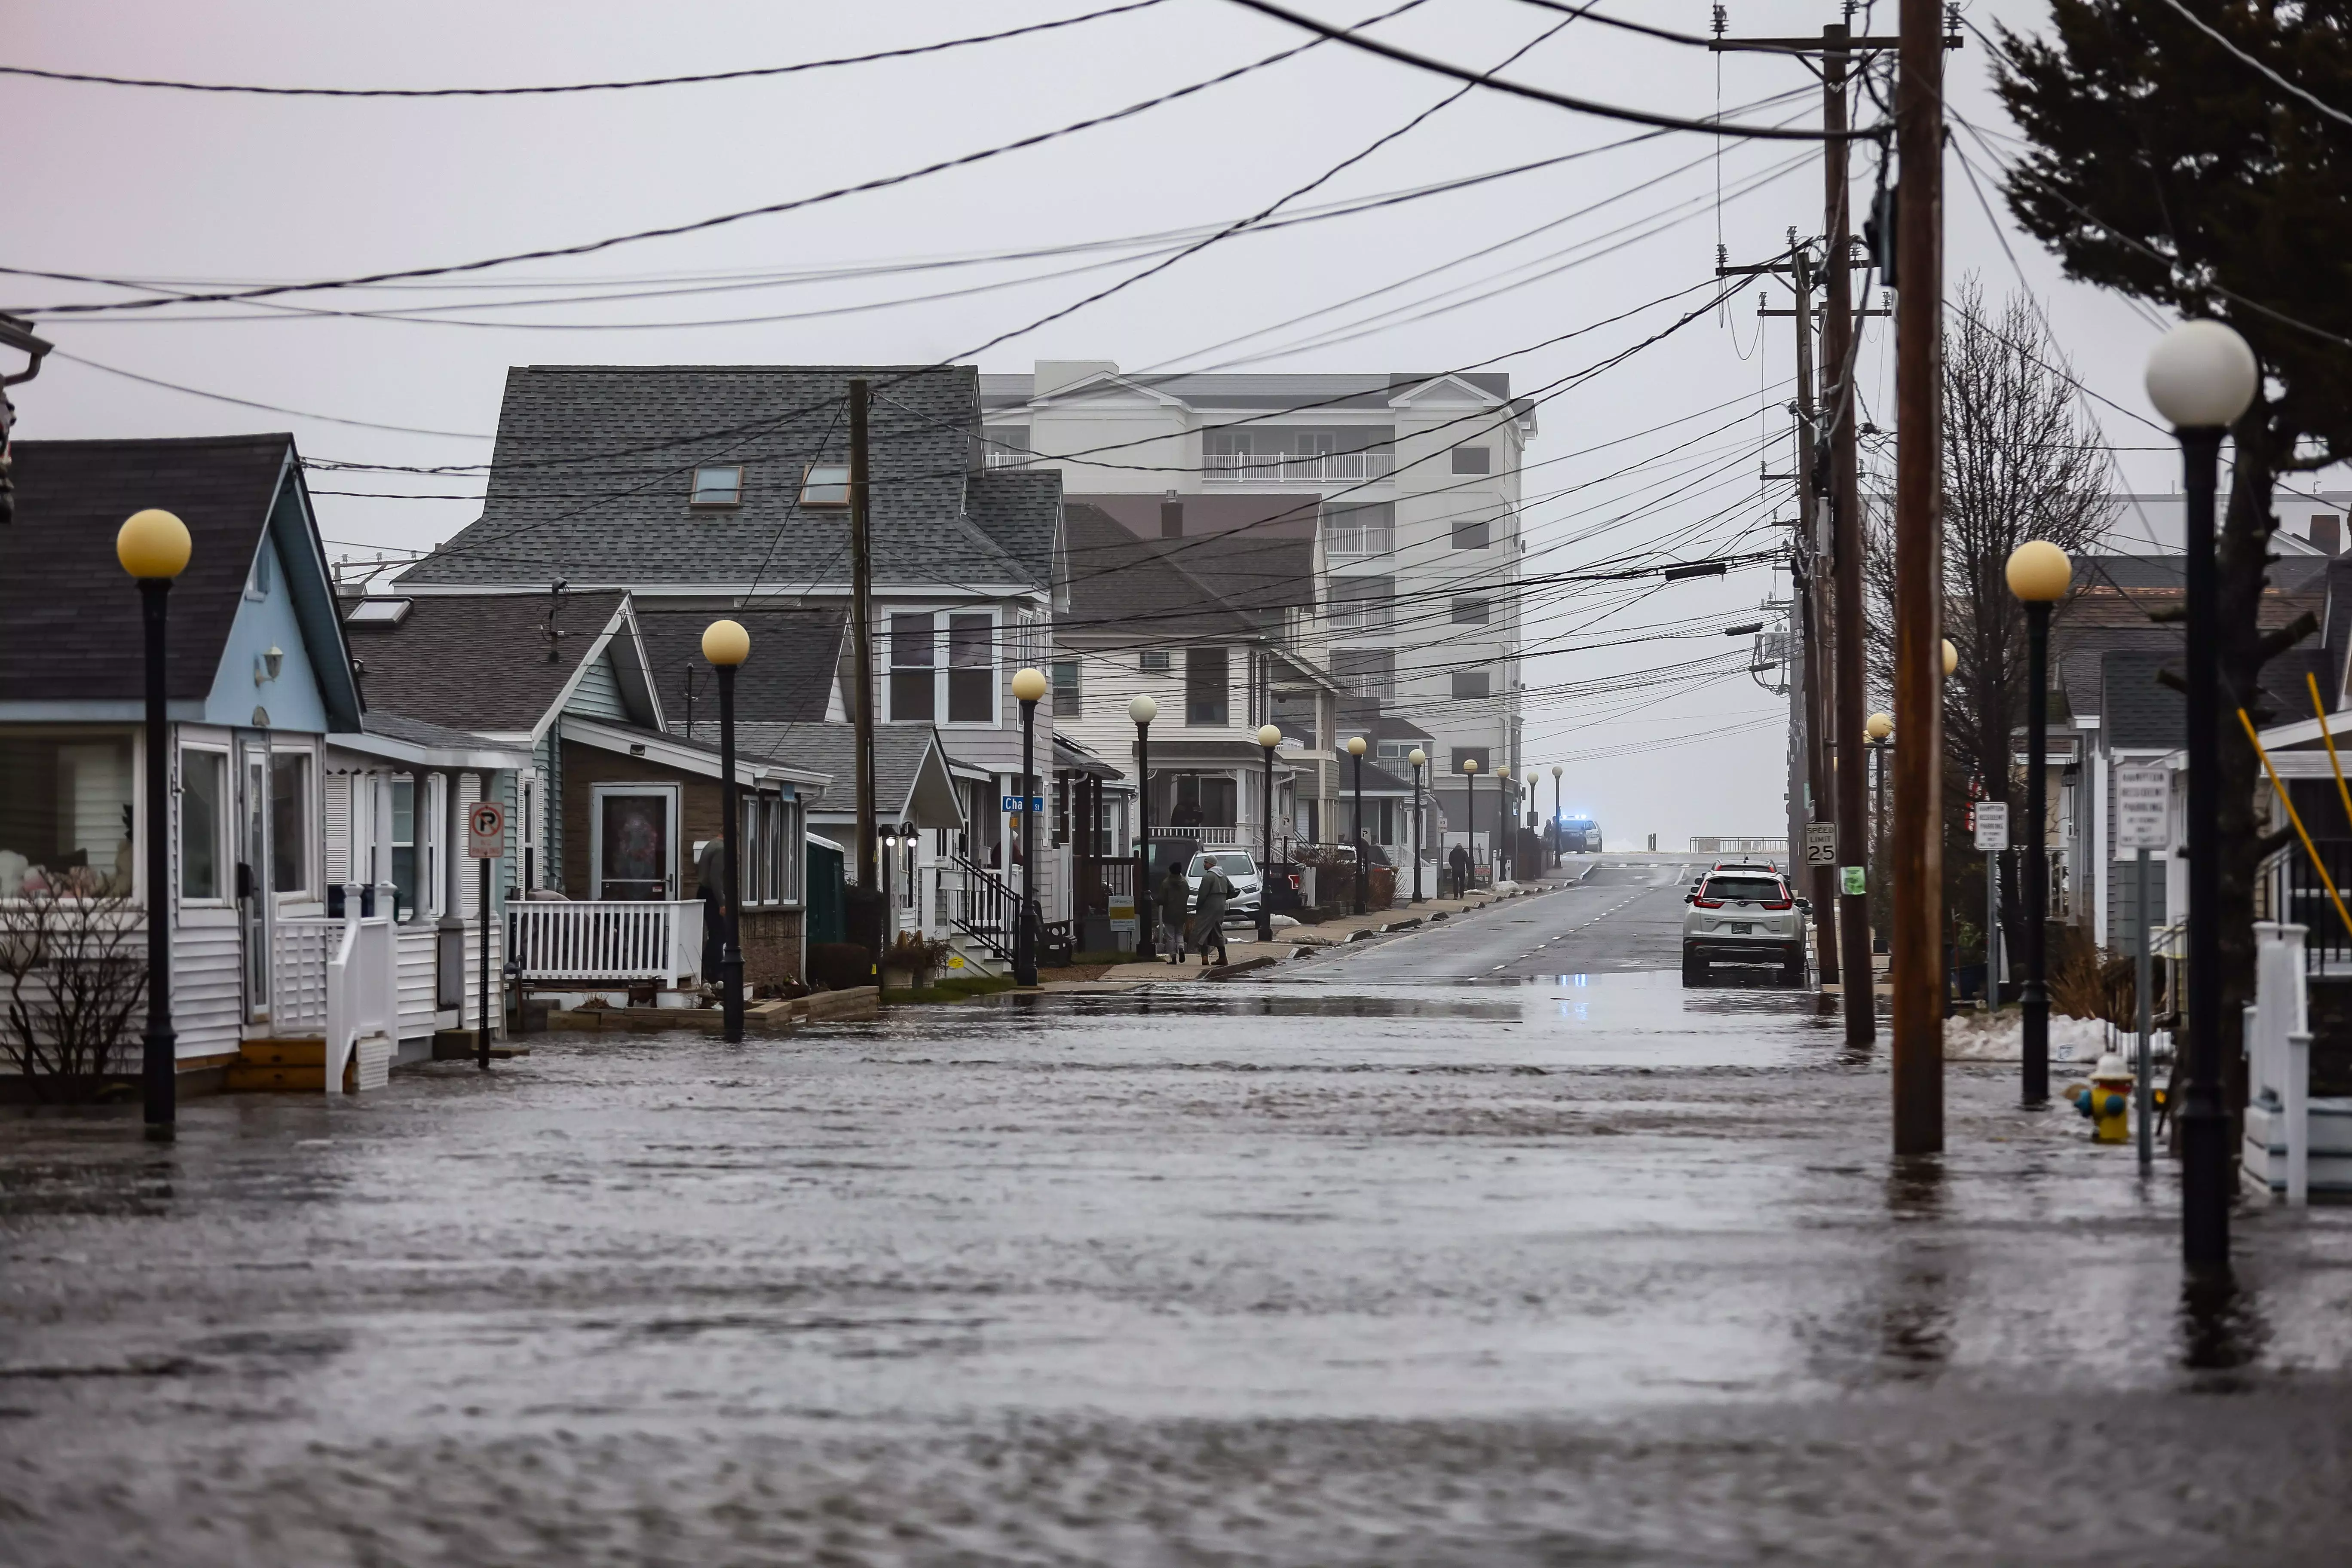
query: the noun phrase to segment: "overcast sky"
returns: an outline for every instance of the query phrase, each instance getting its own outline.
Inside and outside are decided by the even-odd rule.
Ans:
[[[1454,84],[1329,44],[1127,120],[893,189],[561,262],[528,262],[423,289],[288,296],[280,308],[47,320],[42,330],[79,359],[302,414],[268,413],[142,384],[59,357],[18,394],[21,437],[162,436],[292,428],[306,456],[409,466],[486,462],[506,366],[529,363],[923,363],[960,355],[1147,265],[1151,244],[961,268],[777,283],[779,273],[1119,240],[1249,216],[1445,98]],[[562,246],[810,195],[987,148],[1159,95],[1301,43],[1303,35],[1222,0],[1165,0],[1129,15],[936,56],[744,82],[531,99],[366,100],[209,96],[12,79],[10,265],[179,285],[338,278]],[[1113,298],[979,354],[983,370],[1026,370],[1035,358],[1108,358],[1126,366],[1429,371],[1490,361],[1521,389],[1548,385],[1671,324],[1710,279],[1719,242],[1738,263],[1822,226],[1818,148],[1672,133],[1471,189],[1226,241]],[[15,5],[2,63],[126,76],[310,87],[494,86],[698,73],[866,53],[1096,10],[1112,0],[897,0],[890,5],[411,3],[368,8],[247,0]],[[1568,764],[1567,801],[1601,819],[1613,846],[1782,829],[1780,704],[1741,674],[1643,686],[1632,677],[1731,648],[1720,635],[1785,584],[1756,570],[1723,581],[1530,605],[1528,641],[1618,642],[1530,658],[1528,761]],[[1748,447],[1784,428],[1790,323],[1758,321],[1754,292],[1542,405],[1528,482],[1532,570],[1561,571],[1653,546],[1682,557],[1767,542],[1791,504]],[[1800,91],[1813,79],[1786,58],[1711,55],[1577,21],[1507,72],[1565,93],[1691,116]],[[1947,160],[1948,272],[2039,293],[2084,383],[2128,410],[2145,411],[2137,372],[2158,327],[2116,299],[2064,281],[2033,241],[1990,222],[1959,162]],[[1300,210],[1621,142],[1640,129],[1479,90],[1316,190]],[[1562,19],[1518,0],[1424,0],[1378,35],[1464,65],[1489,69]],[[333,552],[426,549],[473,519],[467,500],[324,494],[318,504]],[[1730,0],[1734,34],[1816,33],[1835,5]],[[2005,131],[1975,37],[1948,61],[1956,114]],[[478,478],[314,473],[314,490],[476,495]],[[1890,342],[1877,322],[1861,354],[1868,416],[1892,427]],[[1711,7],[1698,0],[1603,0],[1602,11],[1704,33]],[[12,310],[123,295],[18,277],[0,284]],[[668,289],[723,280],[761,286],[518,310],[516,298]],[[2159,449],[2117,454],[2135,488],[2169,489],[2172,461]],[[475,324],[325,318],[307,311],[420,307]],[[2038,27],[2044,8],[2030,0],[1978,0],[1970,17]],[[1330,21],[1359,24],[1398,0],[1297,0]],[[2126,448],[2159,444],[2149,426],[2102,406],[2106,438]],[[1818,90],[1739,117],[1818,124]],[[1648,305],[1624,321],[1530,353],[1513,350]],[[324,422],[312,414],[451,435],[406,434]],[[952,291],[957,297],[848,312],[843,308]],[[802,319],[692,328],[677,322],[789,315]],[[1986,153],[1959,130],[1955,143],[1981,170]],[[1864,201],[1876,154],[1855,153]]]

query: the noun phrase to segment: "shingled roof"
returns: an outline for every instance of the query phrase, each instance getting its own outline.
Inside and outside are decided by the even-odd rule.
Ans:
[[[626,595],[614,591],[566,593],[555,613],[556,629],[564,634],[551,644],[547,630],[552,599],[546,593],[418,596],[396,626],[346,625],[352,658],[362,666],[362,686],[369,709],[465,731],[509,733],[532,731],[559,698]]]
[[[837,604],[803,609],[734,610],[726,614],[744,626],[751,637],[751,656],[740,668],[735,682],[736,715],[740,722],[814,722],[825,720],[843,643],[846,607]],[[701,654],[700,637],[718,612],[667,610],[638,605],[637,622],[667,718],[682,733],[688,715],[686,674],[692,669],[696,733],[705,739],[717,733],[718,703],[714,673]]]
[[[403,585],[543,584],[557,576],[601,585],[844,584],[849,570],[847,508],[801,505],[803,471],[810,463],[847,463],[846,383],[860,376],[875,383],[869,424],[871,538],[876,582],[1046,587],[1060,493],[1057,472],[989,472],[979,465],[977,375],[971,367],[527,366],[509,370],[482,517],[403,576]],[[702,509],[690,504],[693,470],[699,465],[741,465],[740,505]]]
[[[17,498],[16,522],[0,530],[0,700],[34,701],[134,700],[144,694],[140,590],[115,560],[114,537],[126,516],[156,506],[179,515],[192,536],[192,558],[170,593],[166,696],[173,701],[202,700],[209,694],[265,530],[274,521],[289,584],[331,713],[355,724],[357,709],[339,644],[322,551],[301,491],[298,458],[290,435],[273,433],[192,438],[16,442],[12,449]]]

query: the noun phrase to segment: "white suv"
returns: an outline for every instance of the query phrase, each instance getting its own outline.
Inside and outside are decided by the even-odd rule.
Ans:
[[[1783,984],[1802,984],[1806,967],[1806,917],[1811,911],[1809,900],[1793,896],[1781,875],[1761,868],[1740,867],[1712,869],[1686,894],[1682,952],[1684,983],[1690,985],[1706,980],[1711,962],[1778,965]]]
[[[1212,860],[1234,889],[1224,917],[1226,923],[1242,923],[1244,920],[1255,921],[1263,895],[1263,881],[1255,858],[1248,853],[1228,850],[1213,850],[1194,854],[1186,869],[1188,887],[1196,900],[1205,870]]]

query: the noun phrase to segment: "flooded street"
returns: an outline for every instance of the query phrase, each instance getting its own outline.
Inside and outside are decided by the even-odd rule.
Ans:
[[[354,1100],[245,1095],[188,1104],[175,1144],[143,1143],[135,1121],[91,1115],[0,1121],[0,1560],[9,1563],[2339,1563],[2352,1519],[2352,1211],[2242,1212],[2235,1292],[2183,1299],[2173,1168],[2143,1186],[2126,1150],[2092,1146],[2073,1112],[2020,1112],[2012,1068],[1951,1066],[1946,1159],[1891,1169],[1884,1058],[1848,1053],[1834,1022],[1762,970],[1686,993],[1672,971],[1679,873],[1639,868],[1238,981],[935,1006],[732,1047],[703,1037],[551,1037],[490,1074],[442,1063]]]

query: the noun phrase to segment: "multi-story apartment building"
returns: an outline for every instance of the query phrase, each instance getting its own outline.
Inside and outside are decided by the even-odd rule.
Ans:
[[[1069,493],[1213,495],[1246,490],[1318,497],[1322,593],[1297,598],[1320,603],[1316,652],[1344,686],[1431,733],[1440,800],[1460,802],[1460,764],[1475,757],[1483,772],[1521,761],[1520,473],[1525,448],[1535,434],[1534,412],[1500,374],[1125,374],[1108,361],[1038,361],[1031,374],[983,374],[979,380],[990,468],[1058,468]]]

